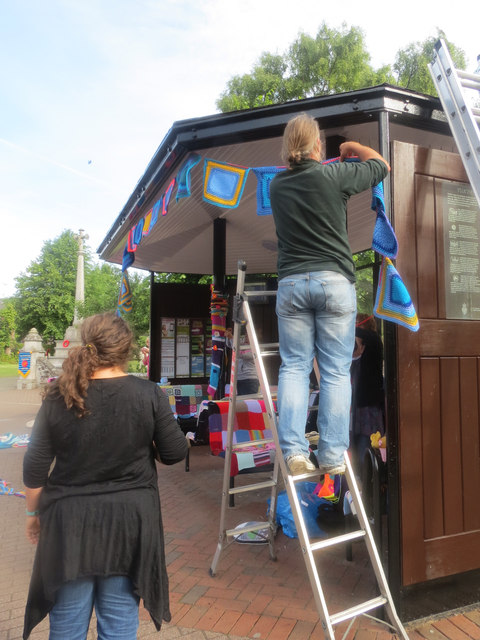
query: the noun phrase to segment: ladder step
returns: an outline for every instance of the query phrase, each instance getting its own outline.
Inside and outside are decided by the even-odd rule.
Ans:
[[[271,487],[276,486],[276,482],[273,480],[269,480],[263,482],[247,485],[240,487],[236,487],[229,489],[229,494],[231,495],[243,493]]]
[[[332,625],[334,625],[349,619],[354,618],[378,607],[382,606],[388,602],[387,597],[379,596],[375,598],[330,616],[330,621]]]
[[[243,294],[246,298],[253,297],[253,298],[258,297],[262,297],[266,296],[273,297],[277,295],[277,291],[275,289],[274,291],[268,290],[258,290],[260,291],[251,290],[249,291],[245,290],[244,289]]]
[[[310,545],[310,550],[315,551],[331,546],[338,544],[346,543],[359,538],[365,537],[366,534],[364,530],[357,530],[355,531],[325,539],[314,543]]]
[[[237,451],[237,450],[254,446],[263,446],[266,444],[274,443],[275,442],[273,438],[267,438],[263,439],[242,442],[240,443],[236,443],[232,445],[232,451]]]
[[[239,527],[225,531],[225,535],[230,537],[240,535],[244,533],[254,532],[259,531],[268,527],[269,525],[268,521],[266,522],[258,522],[247,525],[243,527]]]

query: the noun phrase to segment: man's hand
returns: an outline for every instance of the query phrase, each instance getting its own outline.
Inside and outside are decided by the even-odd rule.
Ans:
[[[369,147],[353,141],[346,141],[340,145],[340,160],[341,162],[350,157],[357,156],[362,161],[366,161],[372,159],[377,159],[385,163],[390,172],[390,164],[376,151]]]

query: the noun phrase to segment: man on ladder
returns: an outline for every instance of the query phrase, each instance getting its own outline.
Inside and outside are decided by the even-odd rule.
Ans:
[[[312,117],[302,114],[288,121],[283,138],[282,159],[290,166],[287,170],[276,175],[270,186],[270,197],[278,241],[278,290],[276,307],[278,322],[281,363],[278,388],[278,432],[281,449],[290,474],[297,475],[314,471],[315,467],[309,458],[305,429],[307,418],[310,374],[316,356],[320,375],[320,389],[317,425],[319,433],[317,456],[320,473],[337,474],[345,472],[344,454],[349,445],[349,425],[351,396],[350,367],[355,341],[356,298],[355,287],[355,270],[347,235],[347,203],[350,196],[375,186],[385,178],[390,170],[388,162],[374,150],[355,142],[344,142],[340,147],[340,162],[321,164],[321,144],[318,124]],[[343,162],[351,156],[356,156],[360,162]]]
[[[316,605],[326,637],[335,640],[334,625],[384,607],[393,627],[404,640],[408,637],[398,617],[348,456],[349,415],[351,391],[349,373],[354,344],[356,307],[353,263],[346,232],[346,204],[349,196],[378,184],[390,171],[388,163],[373,149],[349,141],[340,146],[340,163],[320,164],[321,147],[318,124],[311,118],[303,114],[288,122],[284,136],[284,158],[291,166],[272,180],[270,194],[279,243],[279,292],[264,291],[263,295],[276,294],[281,364],[278,392],[278,422],[263,359],[275,345],[259,345],[248,300],[251,293],[244,290],[246,264],[240,260],[233,316],[234,324],[231,379],[232,391],[229,404],[219,538],[209,574],[215,575],[220,557],[229,540],[244,533],[252,533],[267,529],[270,555],[274,559],[275,516],[279,469],[285,485]],[[270,480],[233,488],[229,484],[233,451],[252,446],[251,441],[235,443],[237,356],[241,354],[240,333],[242,326],[246,329],[253,354],[272,437],[255,441],[255,446],[263,447],[273,440],[277,452]],[[364,538],[381,595],[331,615],[328,609],[314,554],[332,545],[346,543]],[[320,473],[345,473],[359,525],[358,530],[314,541],[310,540],[295,483]],[[248,522],[233,528],[225,527],[229,495],[256,491],[270,487],[271,495],[268,522]],[[305,428],[307,416],[310,373],[316,358],[320,375],[318,470],[309,460]],[[342,162],[352,155],[357,156],[360,162]]]

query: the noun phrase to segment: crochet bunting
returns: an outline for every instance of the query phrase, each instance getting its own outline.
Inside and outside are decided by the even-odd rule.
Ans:
[[[383,189],[383,184],[380,183],[372,188],[372,203],[371,207],[377,214],[373,235],[372,244],[372,249],[384,256],[393,259],[397,258],[398,250],[398,242],[393,229],[385,214],[384,196]]]
[[[152,215],[152,209],[150,209],[150,211],[145,215],[142,234],[143,236],[147,236],[149,234],[151,225]]]
[[[256,193],[257,201],[257,215],[272,215],[270,196],[270,184],[275,175],[286,169],[285,167],[275,166],[269,166],[267,167],[260,167],[252,169],[257,178],[257,189]]]
[[[409,294],[401,278],[390,259],[384,256],[382,263],[374,310],[374,313],[377,317],[397,323],[413,331],[418,331],[419,327],[418,318],[413,304]]]
[[[174,177],[169,184],[166,191],[162,197],[161,202],[162,200],[162,216],[166,215],[168,211],[168,208],[171,196],[176,183],[176,178]]]
[[[227,164],[208,159],[205,159],[204,170],[204,177],[203,200],[224,208],[236,208],[240,202],[247,176],[249,172],[249,168]]]
[[[124,271],[135,262],[135,255],[134,253],[129,251],[128,246],[128,240],[127,243],[125,247],[122,259],[122,271]]]
[[[176,203],[180,199],[185,197],[189,197],[191,193],[190,188],[190,173],[193,167],[201,160],[201,156],[197,154],[191,154],[183,164],[178,173],[177,178],[177,184]]]
[[[117,309],[116,313],[119,317],[120,315],[130,313],[132,309],[132,295],[131,290],[128,279],[127,273],[125,270],[122,274],[119,297],[118,298]]]

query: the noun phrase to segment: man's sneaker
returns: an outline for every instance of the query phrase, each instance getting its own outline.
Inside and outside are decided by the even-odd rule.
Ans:
[[[346,470],[346,467],[344,463],[340,463],[336,465],[328,464],[324,464],[326,465],[319,464],[319,472],[321,476],[327,474],[331,476],[335,475],[344,474]]]
[[[285,459],[287,467],[288,467],[290,474],[294,476],[304,474],[316,471],[316,467],[305,454],[294,454],[289,456]]]

